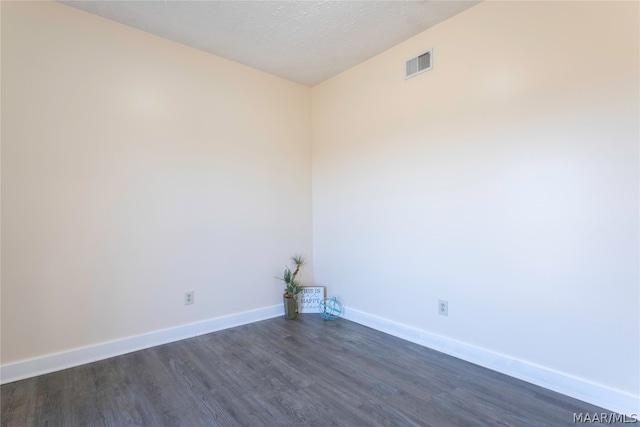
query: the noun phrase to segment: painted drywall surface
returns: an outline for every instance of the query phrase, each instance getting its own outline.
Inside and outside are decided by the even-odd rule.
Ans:
[[[281,301],[281,285],[275,278],[295,251],[311,255],[311,231],[309,93],[307,88],[53,2],[2,3],[2,363],[9,362],[272,305]],[[183,305],[183,292],[195,290],[195,305]]]
[[[338,295],[348,307],[637,395],[639,391],[640,341],[638,254],[638,160],[639,96],[638,2],[484,2],[312,89],[314,261],[315,283],[327,286],[329,295]],[[403,80],[403,61],[433,47],[434,69],[409,80]],[[449,317],[437,315],[437,299],[449,300]]]

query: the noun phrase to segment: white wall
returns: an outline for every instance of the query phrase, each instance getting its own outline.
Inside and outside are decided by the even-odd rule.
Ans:
[[[281,284],[274,278],[296,251],[311,256],[309,89],[252,69],[54,2],[2,2],[2,364],[281,303]],[[183,292],[195,290],[195,305],[183,306]]]
[[[484,2],[312,89],[314,261],[316,284],[328,286],[330,295],[339,295],[349,308],[503,355],[636,396],[640,393],[638,146],[639,89],[638,2]],[[403,80],[403,60],[433,47],[434,69],[413,79]],[[437,315],[437,299],[449,300],[449,317]]]

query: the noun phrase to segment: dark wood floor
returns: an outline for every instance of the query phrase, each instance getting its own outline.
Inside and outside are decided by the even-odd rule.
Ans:
[[[50,374],[3,385],[1,389],[1,426],[333,426],[551,426],[573,425],[573,413],[608,412],[590,405],[373,330],[346,320],[324,321],[319,315],[305,314],[294,320],[276,318],[173,343]]]

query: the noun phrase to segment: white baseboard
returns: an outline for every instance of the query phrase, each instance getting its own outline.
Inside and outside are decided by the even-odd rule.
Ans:
[[[488,350],[471,345],[372,315],[353,309],[348,309],[343,314],[344,318],[371,328],[426,347],[510,376],[618,413],[636,417],[640,417],[640,396],[616,389],[581,378]]]
[[[366,326],[487,368],[569,396],[621,414],[640,416],[640,396],[636,395],[528,362],[471,345],[352,309],[347,309],[344,314],[344,318]],[[244,312],[148,333],[15,362],[0,366],[0,384],[7,383],[88,363],[188,338],[283,315],[283,306],[279,304],[274,306]]]
[[[76,366],[180,340],[225,329],[279,316],[284,314],[283,305],[277,305],[239,313],[143,334],[116,340],[78,348],[19,361],[0,366],[0,384],[3,384]]]

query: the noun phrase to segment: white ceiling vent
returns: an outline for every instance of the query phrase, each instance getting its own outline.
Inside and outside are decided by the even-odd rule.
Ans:
[[[405,68],[405,79],[415,76],[431,69],[432,67],[432,49],[430,49],[422,53],[415,57],[411,58],[406,61]]]

